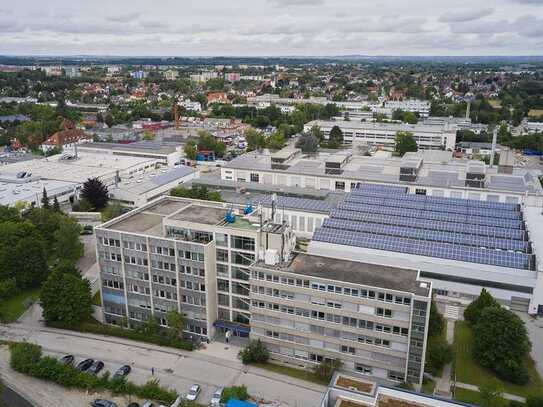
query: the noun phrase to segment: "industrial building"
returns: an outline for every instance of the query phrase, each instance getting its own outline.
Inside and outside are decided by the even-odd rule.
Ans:
[[[343,133],[344,143],[349,144],[357,142],[362,142],[368,145],[377,146],[384,148],[393,149],[396,143],[396,136],[398,132],[408,132],[412,134],[420,149],[440,150],[438,149],[453,150],[456,143],[456,135],[457,127],[446,123],[443,125],[438,125],[395,123],[366,122],[353,120],[333,121],[314,120],[304,125],[304,132],[308,132],[315,126],[319,128],[323,133],[325,140],[329,139],[332,128],[339,127]]]
[[[526,206],[543,206],[543,190],[538,178],[541,171],[513,166],[512,154],[500,154],[500,165],[491,167],[480,161],[461,160],[453,159],[452,152],[442,151],[420,151],[416,153],[407,153],[403,158],[395,157],[388,158],[361,156],[355,151],[345,150],[334,152],[322,152],[315,154],[303,154],[300,149],[286,148],[276,153],[251,152],[238,157],[221,167],[221,179],[225,181],[234,181],[244,183],[257,183],[263,186],[294,187],[299,189],[349,192],[362,182],[405,187],[410,193],[429,196],[458,198],[496,202],[521,203]]]

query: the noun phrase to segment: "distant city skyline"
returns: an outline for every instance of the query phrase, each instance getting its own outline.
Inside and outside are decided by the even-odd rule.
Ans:
[[[241,0],[231,3],[214,0],[191,2],[168,0],[153,2],[147,0],[75,2],[52,0],[46,3],[35,0],[24,0],[0,7],[0,54],[23,55],[214,56],[270,56],[293,55],[299,56],[370,55],[541,55],[543,48],[543,0],[495,0],[482,3],[464,0],[446,1],[415,0],[408,2],[389,0],[378,2],[347,0]]]

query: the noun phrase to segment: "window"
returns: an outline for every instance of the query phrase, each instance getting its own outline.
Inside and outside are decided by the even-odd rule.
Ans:
[[[355,370],[361,373],[366,374],[372,374],[372,367],[365,365],[357,363],[355,363]]]
[[[337,181],[335,183],[335,188],[336,190],[340,190],[344,191],[345,189],[345,182]]]
[[[247,237],[236,236],[232,236],[231,239],[231,244],[232,248],[249,251],[254,251],[255,249],[255,241],[253,238]]]
[[[215,238],[217,247],[218,246],[227,247],[228,245],[228,236],[225,234],[220,233],[216,233]]]
[[[228,262],[229,257],[228,250],[218,249],[216,250],[217,254],[217,261],[224,262]]]
[[[341,351],[342,353],[346,353],[355,354],[355,348],[353,347],[342,345],[341,347]]]
[[[421,189],[417,188],[415,191],[415,194],[420,195],[426,195],[427,193],[426,189]]]
[[[259,174],[257,173],[251,173],[250,176],[250,180],[251,182],[255,182],[258,183],[259,181]]]

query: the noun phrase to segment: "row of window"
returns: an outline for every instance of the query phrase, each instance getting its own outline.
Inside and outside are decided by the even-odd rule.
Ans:
[[[126,249],[135,250],[140,251],[147,252],[147,245],[143,243],[127,241],[123,241],[123,247]]]
[[[260,280],[306,288],[310,288],[314,290],[323,291],[331,293],[370,299],[386,302],[395,303],[401,305],[411,305],[411,298],[373,290],[365,289],[358,289],[330,284],[326,284],[315,282],[311,282],[308,280],[286,277],[260,271],[252,271],[252,278]]]
[[[408,336],[410,329],[401,327],[378,323],[376,323],[362,319],[331,314],[318,311],[305,309],[297,307],[290,307],[288,306],[254,300],[252,300],[252,306],[256,307],[298,316],[308,318],[340,324],[354,328],[364,329],[371,331],[383,332],[389,334],[404,336]]]
[[[236,249],[255,252],[255,239],[250,237],[236,236],[230,236],[230,247]],[[216,245],[222,247],[228,247],[228,235],[220,233],[216,233],[215,236],[216,241]]]
[[[204,292],[206,291],[206,289],[205,285],[206,284],[189,281],[181,280],[179,285],[182,288],[189,290]]]
[[[106,287],[117,289],[124,289],[124,284],[122,281],[118,281],[106,279],[103,279],[102,281],[102,285]]]

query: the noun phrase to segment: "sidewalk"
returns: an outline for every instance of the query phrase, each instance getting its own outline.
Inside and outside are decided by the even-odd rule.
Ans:
[[[519,396],[506,393],[503,393],[502,397],[508,400],[513,401],[517,401],[522,403],[526,403],[526,398]],[[456,382],[456,387],[464,389],[478,392],[480,391],[479,387],[474,385],[458,382]]]
[[[452,365],[448,363],[443,369],[441,377],[437,379],[436,386],[434,392],[437,395],[448,398],[452,398],[451,387],[451,377]],[[447,323],[446,330],[446,339],[448,344],[451,345],[454,343],[454,332],[455,320],[451,319],[447,319],[446,322]]]

